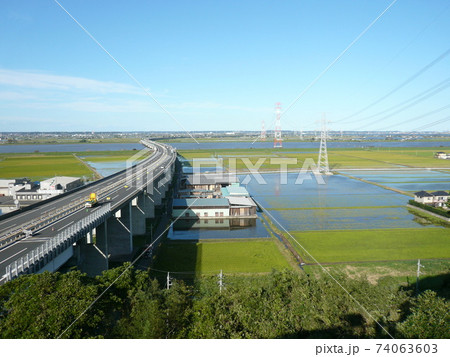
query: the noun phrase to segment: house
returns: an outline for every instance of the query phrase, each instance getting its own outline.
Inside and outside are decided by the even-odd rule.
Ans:
[[[255,216],[257,207],[254,201],[250,197],[236,196],[230,196],[226,198],[230,204],[230,216],[237,216],[241,217],[250,216]]]
[[[444,191],[437,191],[430,193],[429,193],[425,191],[419,191],[414,194],[414,200],[417,202],[437,207],[441,207],[445,208],[449,199],[450,195],[448,192]]]
[[[207,190],[216,192],[220,192],[220,188],[230,185],[230,184],[240,182],[235,175],[225,174],[195,174],[193,175],[188,175],[184,176],[181,180],[181,189],[198,190]]]
[[[250,195],[246,189],[246,188],[242,186],[241,187],[239,183],[232,183],[231,185],[224,187],[221,188],[221,193],[223,197],[227,197],[231,196],[236,197],[236,196],[245,197],[250,197]]]
[[[450,159],[450,154],[448,154],[444,152],[436,152],[434,156],[439,159]]]
[[[414,194],[414,201],[424,204],[430,204],[430,206],[433,202],[433,198],[435,197],[431,194],[425,191],[420,191],[415,193]]]
[[[173,203],[172,212],[173,217],[194,218],[205,218],[224,217],[228,217],[230,212],[230,205],[229,201],[225,198],[186,198],[184,199],[173,199]]]
[[[217,192],[212,190],[196,189],[181,189],[177,191],[177,193],[179,198],[218,198],[218,195],[219,196]]]
[[[436,191],[431,193],[433,196],[433,205],[437,207],[446,207],[450,195],[448,192],[442,191]]]

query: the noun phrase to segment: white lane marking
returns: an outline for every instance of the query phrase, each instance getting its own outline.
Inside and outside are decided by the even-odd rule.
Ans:
[[[15,256],[19,254],[28,249],[29,248],[24,248],[24,249],[18,252],[13,255],[12,255],[6,259],[2,261],[0,261],[0,265],[1,264],[9,260]]]
[[[76,221],[74,220],[64,226],[58,229],[58,231],[59,231],[74,223]]]

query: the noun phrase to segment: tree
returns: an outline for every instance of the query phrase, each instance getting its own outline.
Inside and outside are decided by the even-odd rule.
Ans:
[[[26,275],[1,287],[0,294],[3,298],[1,310],[2,314],[0,321],[0,337],[5,338],[56,338],[73,322],[78,319],[75,324],[61,337],[70,338],[92,337],[97,335],[97,325],[102,318],[102,313],[94,307],[83,313],[97,295],[97,289],[95,285],[89,283],[89,278],[78,271],[74,271],[64,274],[47,272],[34,275]]]
[[[398,325],[398,329],[404,338],[418,338],[422,339],[427,338],[450,338],[450,319],[448,312],[450,309],[450,303],[446,301],[442,298],[437,296],[436,292],[428,290],[420,295],[412,302],[411,313],[406,319],[406,320]]]

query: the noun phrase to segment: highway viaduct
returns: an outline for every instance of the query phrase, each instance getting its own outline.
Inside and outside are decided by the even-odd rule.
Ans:
[[[110,261],[126,261],[131,259],[133,251],[133,235],[141,235],[146,233],[146,219],[155,217],[155,206],[160,205],[170,187],[174,175],[176,160],[176,150],[167,145],[147,140],[141,140],[145,148],[129,159],[125,170],[92,183],[81,188],[31,206],[26,210],[0,218],[0,285],[23,274],[38,273],[57,270],[71,258],[76,260],[78,267],[89,275],[95,276],[108,268]],[[85,208],[85,201],[91,192],[97,193],[100,203],[92,208]],[[158,240],[151,243],[156,246]],[[151,155],[146,157],[151,150]]]

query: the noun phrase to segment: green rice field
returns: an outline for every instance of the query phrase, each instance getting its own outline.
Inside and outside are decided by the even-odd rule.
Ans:
[[[240,239],[238,240],[225,240],[203,241],[196,242],[190,241],[166,241],[161,247],[157,255],[154,268],[165,271],[194,273],[199,274],[212,274],[217,273],[221,270],[227,273],[264,273],[269,272],[273,269],[278,269],[289,268],[290,266],[286,259],[281,253],[275,240],[271,239],[245,240]]]
[[[450,148],[431,148],[433,147],[415,148],[368,148],[354,149],[328,148],[329,164],[332,169],[377,168],[384,168],[413,167],[419,168],[424,167],[431,167],[449,169],[450,165],[448,161],[434,158],[435,151],[450,151]],[[279,165],[270,162],[270,158],[293,158],[297,159],[297,165],[289,165],[288,167],[294,169],[302,166],[305,159],[310,157],[317,161],[318,149],[303,149],[238,149],[196,150],[179,150],[180,155],[189,160],[196,158],[223,157],[224,161],[224,167],[230,167],[230,158],[236,158],[236,169],[241,170],[246,168],[242,158],[248,157],[251,163],[255,164],[259,158],[268,158],[261,166],[261,169],[268,170],[279,168]]]
[[[37,153],[33,154],[10,154],[0,155],[0,178],[22,178],[26,177],[32,180],[40,180],[50,178],[56,175],[63,176],[72,176],[79,177],[92,175],[92,171],[71,153]]]
[[[295,231],[290,233],[319,263],[384,261],[425,259],[438,258],[450,258],[450,236],[447,228],[429,228],[427,229],[386,229],[358,230],[317,231],[301,232]],[[315,262],[293,239],[289,237],[298,252],[306,262],[311,263]]]

